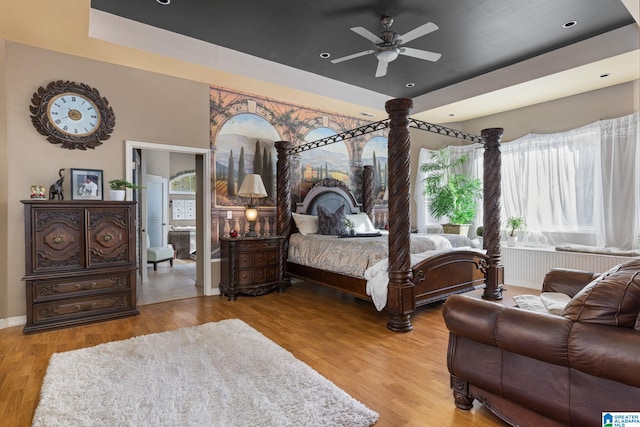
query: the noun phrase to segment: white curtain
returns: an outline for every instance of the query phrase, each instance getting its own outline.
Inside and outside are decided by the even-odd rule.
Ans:
[[[517,140],[502,144],[502,221],[511,216],[523,216],[527,222],[528,243],[554,245],[568,243],[629,249],[639,247],[638,240],[640,233],[640,112],[625,117],[597,122],[574,130],[552,134],[531,134]],[[449,147],[456,156],[466,152],[470,157],[468,173],[475,177],[482,177],[482,150],[474,146]],[[418,171],[414,196],[418,207],[417,219],[420,229],[429,222],[427,202],[422,194],[423,173]],[[429,161],[430,151],[422,149],[420,153],[419,165]],[[482,209],[478,209],[476,224],[482,224]]]

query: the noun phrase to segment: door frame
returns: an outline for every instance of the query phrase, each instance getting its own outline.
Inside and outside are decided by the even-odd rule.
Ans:
[[[197,181],[196,204],[196,285],[203,287],[203,292],[205,296],[213,295],[211,284],[211,221],[210,217],[211,197],[211,185],[210,181],[211,171],[211,150],[207,148],[198,148],[137,141],[125,140],[125,165],[132,165],[125,168],[125,179],[132,181],[135,167],[132,154],[134,149],[165,151],[179,153],[194,154],[196,159],[196,173]],[[131,196],[131,189],[127,189],[129,200]],[[138,266],[142,268],[147,266]]]

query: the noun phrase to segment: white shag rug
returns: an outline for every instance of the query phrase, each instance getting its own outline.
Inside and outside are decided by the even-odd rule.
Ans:
[[[242,321],[236,318],[172,331],[153,334],[52,355],[43,383],[40,399],[33,421],[33,426],[252,426],[369,426],[377,422],[378,414],[353,398],[310,367]]]

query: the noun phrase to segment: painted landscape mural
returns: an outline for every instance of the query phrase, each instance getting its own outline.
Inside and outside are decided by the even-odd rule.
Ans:
[[[243,227],[242,208],[247,202],[246,198],[237,195],[245,175],[257,172],[262,178],[269,197],[260,200],[260,226],[267,230],[273,226],[271,218],[275,215],[277,154],[274,143],[280,140],[289,141],[296,146],[315,141],[365,125],[368,121],[249,94],[217,87],[210,87],[210,128],[212,155],[212,240],[213,256],[217,257],[218,239],[232,228]],[[363,135],[302,152],[297,157],[296,167],[291,173],[293,204],[302,200],[309,189],[319,180],[330,177],[345,182],[357,196],[361,193],[362,170],[364,165],[374,166],[376,183],[375,188],[376,199],[382,201],[387,180],[387,130],[381,130],[374,133]]]

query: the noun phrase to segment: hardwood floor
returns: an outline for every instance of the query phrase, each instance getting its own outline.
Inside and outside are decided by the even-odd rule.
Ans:
[[[139,316],[30,335],[22,334],[22,327],[13,327],[0,330],[0,426],[29,426],[38,401],[40,389],[50,356],[55,352],[62,352],[112,341],[230,318],[241,319],[289,351],[357,399],[380,414],[376,427],[420,426],[505,426],[503,422],[477,403],[471,411],[456,410],[449,386],[449,377],[446,366],[448,335],[442,319],[441,304],[420,309],[412,317],[414,331],[404,334],[391,332],[386,327],[386,317],[375,310],[371,304],[316,286],[301,283],[294,285],[283,293],[272,293],[258,297],[241,297],[230,303],[225,296],[199,297],[141,306]],[[511,288],[505,294],[504,303],[511,304],[512,296],[521,293],[535,293],[532,289]]]

